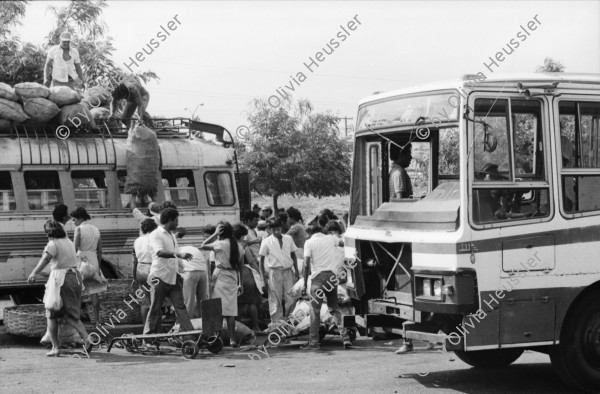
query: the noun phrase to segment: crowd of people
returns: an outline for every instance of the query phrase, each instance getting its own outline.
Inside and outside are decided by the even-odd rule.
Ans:
[[[346,225],[329,210],[324,210],[306,226],[299,210],[292,207],[286,210],[281,209],[275,214],[270,206],[257,207],[246,213],[243,222],[233,223],[221,221],[216,226],[208,226],[204,229],[206,238],[201,245],[179,245],[180,240],[186,235],[186,229],[179,227],[179,214],[175,205],[168,201],[162,204],[149,203],[146,213],[134,208],[133,215],[140,223],[140,235],[133,244],[133,280],[145,295],[141,300],[141,313],[144,324],[143,334],[161,333],[165,300],[169,300],[182,331],[194,330],[191,320],[202,317],[202,300],[220,298],[222,315],[225,320],[232,348],[239,346],[234,333],[236,321],[245,318],[255,335],[265,334],[265,323],[259,319],[259,310],[264,300],[268,300],[270,322],[284,321],[294,309],[299,297],[292,296],[292,288],[299,283],[311,301],[311,318],[310,341],[303,349],[314,349],[319,347],[320,306],[325,303],[339,324],[341,316],[337,301],[337,284],[346,280],[339,278],[343,263],[342,235]],[[89,222],[91,218],[87,211],[80,207],[70,212],[64,204],[58,204],[53,212],[53,219],[47,221],[44,228],[49,241],[38,264],[29,276],[28,283],[34,283],[39,273],[50,263],[51,272],[44,298],[47,310],[48,331],[43,341],[51,342],[52,348],[48,356],[60,355],[57,318],[78,331],[86,353],[93,347],[81,321],[81,296],[89,296],[93,309],[93,323],[101,326],[99,294],[107,290],[107,281],[101,272],[102,245],[100,230]],[[76,227],[71,242],[64,225],[72,219]],[[340,329],[344,347],[351,345],[346,332]],[[61,301],[59,305],[49,303],[58,296]],[[331,277],[337,278],[333,287]]]

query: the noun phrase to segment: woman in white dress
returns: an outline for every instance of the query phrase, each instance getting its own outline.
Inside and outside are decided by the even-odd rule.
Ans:
[[[76,226],[74,237],[74,243],[78,256],[80,260],[86,260],[95,271],[93,276],[84,277],[83,281],[85,288],[83,294],[90,296],[94,310],[95,325],[101,325],[99,315],[100,304],[98,294],[107,290],[107,282],[100,269],[99,263],[102,257],[102,253],[101,238],[99,229],[93,225],[88,223],[91,218],[84,208],[79,207],[74,210],[70,214]]]

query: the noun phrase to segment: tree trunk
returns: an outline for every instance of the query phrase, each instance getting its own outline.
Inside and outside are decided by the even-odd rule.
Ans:
[[[277,216],[278,208],[277,202],[279,195],[280,194],[274,194],[273,197],[273,210],[274,216]]]

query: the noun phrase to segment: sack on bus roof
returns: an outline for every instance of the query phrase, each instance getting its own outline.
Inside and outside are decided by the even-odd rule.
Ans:
[[[14,87],[16,95],[23,99],[34,98],[47,98],[50,94],[50,90],[45,86],[38,83],[30,82],[26,82],[17,84]]]
[[[58,86],[50,88],[50,94],[48,99],[56,104],[60,107],[64,106],[78,103],[81,101],[81,97],[79,93],[67,86]]]
[[[41,98],[31,98],[24,101],[23,107],[26,114],[32,119],[36,121],[46,122],[53,118],[58,114],[60,110],[58,106],[53,102],[49,100]]]
[[[12,129],[13,125],[13,121],[5,119],[0,119],[0,132],[10,132]]]
[[[70,128],[77,128],[82,127],[90,129],[96,129],[98,128],[91,113],[84,104],[79,103],[65,106],[61,108],[58,114],[58,120],[61,125],[64,125]]]
[[[13,101],[17,101],[18,97],[15,93],[14,88],[7,84],[2,82],[0,82],[0,98],[2,98]]]
[[[91,108],[102,107],[108,105],[112,100],[112,96],[110,92],[106,88],[99,86],[95,86],[88,89],[84,92],[84,97],[88,103],[93,107]]]
[[[154,131],[144,126],[137,126],[129,131],[129,135],[127,139],[126,146],[127,177],[125,185],[125,193],[130,194],[154,196],[157,191],[158,185],[160,181],[159,165],[160,159],[158,142],[156,134]]]
[[[94,119],[105,119],[109,118],[111,113],[109,109],[102,107],[98,107],[100,108],[94,108],[90,109],[90,111]]]
[[[19,103],[5,99],[0,98],[0,118],[4,119],[13,120],[19,123],[23,122],[28,119],[27,115],[23,110],[22,106]]]

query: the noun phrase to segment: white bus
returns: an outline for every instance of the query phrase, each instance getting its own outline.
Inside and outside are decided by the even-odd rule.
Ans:
[[[484,80],[470,74],[456,81],[377,94],[360,101],[356,127],[349,227],[346,233],[345,258],[358,262],[348,283],[359,313],[365,314],[367,326],[403,333],[405,337],[443,343],[463,360],[474,367],[501,367],[516,361],[526,348],[549,354],[554,367],[564,381],[576,388],[599,391],[600,379],[600,75],[553,73],[495,76]],[[413,160],[407,171],[412,181],[413,195],[404,199],[389,198],[390,146],[404,148],[411,141]]]
[[[47,240],[43,227],[45,221],[52,218],[52,211],[57,203],[64,203],[71,210],[77,207],[85,207],[92,217],[92,223],[100,229],[102,237],[103,257],[101,268],[108,277],[126,278],[131,276],[133,242],[139,235],[140,223],[132,215],[132,209],[136,207],[136,199],[123,192],[127,174],[126,151],[127,131],[101,126],[99,132],[87,132],[80,130],[64,140],[57,138],[51,127],[34,127],[22,125],[0,135],[0,295],[11,295],[16,303],[35,301],[42,296],[41,286],[27,286],[27,277],[38,262]],[[231,144],[222,138],[227,131],[221,126],[179,118],[162,121],[162,127],[156,129],[160,151],[160,170],[162,178],[155,198],[157,202],[171,201],[178,207],[180,227],[186,227],[187,233],[181,244],[199,243],[203,239],[202,228],[210,224],[215,225],[221,219],[230,221],[239,220],[241,207],[250,202],[241,202],[236,186],[236,156]],[[143,212],[147,211],[148,198],[141,202],[137,199],[138,208]],[[72,239],[74,225],[70,221],[65,228]]]

